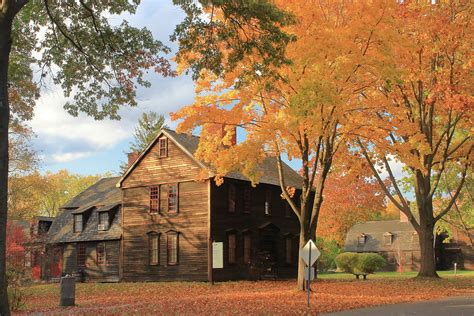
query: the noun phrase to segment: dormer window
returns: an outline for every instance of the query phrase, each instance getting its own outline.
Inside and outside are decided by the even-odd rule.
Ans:
[[[83,215],[81,214],[76,214],[78,215],[74,215],[74,231],[75,233],[79,233],[82,232],[83,228]]]
[[[386,246],[392,245],[393,239],[393,234],[389,233],[391,232],[386,232],[383,237],[384,237],[384,245],[388,245]]]
[[[168,145],[167,138],[164,137],[159,139],[159,156],[160,158],[167,157],[168,155],[168,148],[167,143]]]
[[[103,212],[99,212],[99,217],[98,230],[104,231],[109,229],[109,212],[105,211]]]
[[[367,235],[366,235],[362,233],[362,234],[359,235],[358,240],[358,244],[360,245],[364,245],[366,243]]]

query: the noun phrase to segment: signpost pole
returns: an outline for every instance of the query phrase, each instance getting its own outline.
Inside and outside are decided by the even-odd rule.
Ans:
[[[308,274],[308,281],[307,285],[308,289],[307,288],[308,293],[307,304],[309,308],[310,306],[310,291],[311,273],[311,247],[309,247],[309,257]]]

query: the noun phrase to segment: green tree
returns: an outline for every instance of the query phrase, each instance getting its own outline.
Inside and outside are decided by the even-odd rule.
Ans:
[[[66,111],[76,116],[82,111],[97,119],[109,118],[119,119],[118,110],[121,105],[135,106],[136,86],[150,86],[144,77],[146,70],[151,69],[164,75],[172,75],[169,61],[160,54],[170,51],[160,42],[155,40],[149,30],[132,27],[126,20],[113,25],[109,21],[108,17],[113,16],[115,21],[120,14],[135,13],[140,1],[136,0],[97,1],[1,0],[0,5],[0,315],[10,315],[7,297],[5,273],[5,252],[9,158],[8,153],[9,142],[8,135],[10,121],[27,119],[32,117],[34,101],[45,78],[51,77],[54,83],[60,86],[69,101],[65,105]],[[40,82],[33,82],[33,64],[40,72]]]
[[[143,113],[139,120],[134,132],[134,139],[130,146],[130,152],[140,152],[144,150],[151,142],[162,128],[167,128],[165,121],[165,117],[154,112],[150,112],[146,113]]]
[[[452,207],[452,211],[448,213],[437,222],[436,230],[438,233],[445,232],[451,237],[454,229],[460,231],[467,236],[468,241],[472,247],[474,245],[474,241],[470,232],[474,229],[474,206],[473,204],[474,198],[473,194],[474,190],[474,183],[472,175],[472,170],[468,170],[465,183]],[[456,193],[455,189],[459,180],[459,175],[462,171],[460,166],[449,166],[446,171],[440,182],[439,191],[435,194],[433,203],[437,206],[437,210],[445,208]]]
[[[143,113],[139,120],[134,132],[134,137],[133,141],[130,145],[128,152],[136,153],[140,153],[151,143],[158,133],[162,128],[167,128],[165,121],[165,117],[154,112],[149,112],[147,113]],[[124,173],[128,168],[128,164],[129,163],[125,162],[120,165],[121,173]]]
[[[92,1],[88,0],[54,2],[49,0],[0,0],[0,249],[0,314],[9,315],[5,276],[5,232],[7,213],[8,159],[8,129],[10,120],[17,116],[21,119],[31,118],[33,106],[43,79],[50,75],[55,83],[59,85],[70,100],[64,107],[74,116],[82,111],[98,119],[107,117],[119,119],[118,110],[121,105],[136,105],[135,94],[137,85],[150,86],[144,77],[145,70],[152,69],[164,75],[173,75],[168,61],[159,54],[170,51],[161,43],[153,39],[150,30],[131,27],[125,19],[121,24],[110,25],[108,17],[127,13],[134,14],[139,4],[139,0]],[[224,56],[235,64],[240,59],[257,51],[264,61],[255,63],[256,69],[272,64],[287,62],[283,57],[285,45],[291,38],[278,29],[288,21],[288,16],[274,7],[270,1],[242,0],[238,1],[186,0],[174,0],[175,4],[181,6],[187,14],[185,21],[177,27],[173,39],[178,40],[182,54],[178,54],[178,59],[196,47],[207,53],[208,58],[190,60],[197,77],[199,68],[212,68],[218,72],[222,70],[220,61],[223,57],[216,45],[208,46],[214,43],[227,43],[231,53]],[[209,12],[220,8],[231,23],[231,27],[218,21],[203,19],[203,9]],[[41,79],[39,83],[33,83],[32,64],[37,64]],[[252,34],[242,34],[242,25],[252,26]]]

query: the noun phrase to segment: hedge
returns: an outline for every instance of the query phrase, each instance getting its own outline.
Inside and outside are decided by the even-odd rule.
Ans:
[[[351,274],[360,273],[373,273],[384,268],[386,264],[386,262],[384,258],[378,254],[374,253],[359,253],[347,252],[338,255],[335,259],[336,264],[339,269]]]

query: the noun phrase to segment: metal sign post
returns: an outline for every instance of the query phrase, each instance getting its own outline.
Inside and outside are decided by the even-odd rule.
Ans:
[[[307,306],[310,307],[310,291],[311,273],[311,266],[308,266],[308,281],[307,288],[308,286],[307,293]],[[311,262],[311,247],[309,247],[309,260],[307,261]]]
[[[310,287],[311,283],[310,282],[313,277],[314,277],[315,273],[312,267],[312,266],[316,261],[320,255],[320,252],[312,240],[309,240],[306,245],[302,248],[300,250],[300,256],[307,266],[308,272],[306,277],[306,273],[304,273],[305,277],[307,281],[307,288],[308,292],[307,297],[307,304],[309,308],[310,306]]]

